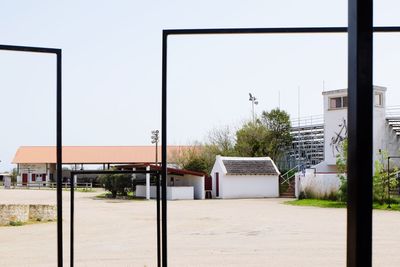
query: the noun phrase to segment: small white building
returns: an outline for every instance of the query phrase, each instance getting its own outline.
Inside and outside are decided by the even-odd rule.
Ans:
[[[227,157],[217,156],[211,173],[212,179],[212,198],[252,198],[275,197],[279,197],[279,178],[280,172],[271,158],[267,157]]]

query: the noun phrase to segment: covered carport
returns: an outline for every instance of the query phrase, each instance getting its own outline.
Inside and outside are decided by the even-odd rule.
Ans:
[[[205,199],[205,173],[175,168],[169,167],[171,168],[167,168],[167,199],[171,200]],[[136,186],[136,197],[142,197],[147,199],[156,198],[156,185],[151,183],[150,174],[146,174],[144,185],[138,184]],[[138,170],[157,171],[161,170],[160,166],[152,164],[133,164],[129,165],[122,165],[118,166],[119,169],[130,170]],[[143,182],[144,178],[136,177],[138,183]]]

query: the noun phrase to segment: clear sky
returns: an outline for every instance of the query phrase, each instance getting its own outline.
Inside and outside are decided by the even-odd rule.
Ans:
[[[63,49],[63,145],[150,145],[150,130],[160,128],[161,78],[161,30],[168,28],[343,26],[347,26],[347,1],[341,0],[286,0],[235,1],[231,0],[211,1],[136,1],[126,0],[102,1],[96,0],[76,1],[2,1],[0,8],[0,44],[54,47]],[[347,40],[344,34],[306,35],[183,36],[170,38],[168,85],[169,92],[168,136],[169,144],[186,144],[202,139],[210,129],[224,125],[236,126],[251,117],[251,107],[247,93],[252,92],[260,101],[255,111],[269,110],[279,105],[294,117],[298,116],[298,103],[300,103],[300,116],[322,114],[323,80],[327,90],[347,87]],[[0,171],[11,169],[10,162],[17,148],[22,145],[55,145],[55,56],[19,53],[0,52]],[[375,39],[375,84],[388,87],[388,105],[400,105],[400,80],[398,76],[400,57],[400,34],[378,34]],[[400,2],[395,0],[375,0],[375,25],[400,25]]]

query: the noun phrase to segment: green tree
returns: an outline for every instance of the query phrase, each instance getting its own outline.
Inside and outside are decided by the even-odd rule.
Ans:
[[[254,122],[248,122],[243,125],[243,127],[236,132],[236,142],[235,147],[236,153],[240,156],[246,156],[251,157],[264,156],[268,155],[267,147],[268,133],[266,127],[258,121]]]
[[[132,179],[130,174],[104,174],[100,176],[100,180],[103,185],[104,185],[105,189],[111,192],[113,198],[116,198],[117,194],[121,195],[126,196],[129,191],[131,190],[132,186]]]
[[[11,172],[10,178],[11,176],[11,181],[12,183],[16,183],[17,181],[18,172],[17,168],[13,168]]]
[[[189,148],[180,152],[179,154],[174,155],[174,161],[179,167],[183,169],[201,172],[209,173],[213,166],[215,159],[215,155],[210,149],[208,145],[204,145],[197,142]]]
[[[261,122],[265,127],[267,132],[266,139],[266,150],[268,155],[274,160],[280,160],[285,153],[287,149],[292,143],[292,137],[290,132],[291,128],[290,116],[287,112],[276,108],[268,112],[264,110],[261,116]]]
[[[389,178],[383,163],[384,160],[385,162],[388,158],[388,151],[383,150],[378,154],[382,157],[382,161],[377,160],[373,163],[375,168],[373,179],[373,194],[374,200],[381,204],[385,203],[389,200],[390,188],[394,188],[398,186],[398,181],[395,174],[399,173],[398,172],[398,168],[396,167],[392,170],[389,171]]]

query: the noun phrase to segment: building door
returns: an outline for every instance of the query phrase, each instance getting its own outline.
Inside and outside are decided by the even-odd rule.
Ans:
[[[219,197],[219,173],[217,172],[215,173],[216,181],[216,197]]]
[[[28,174],[27,173],[23,173],[22,176],[22,185],[25,185],[26,187],[28,180]]]

